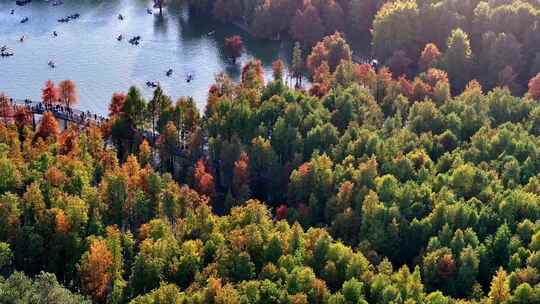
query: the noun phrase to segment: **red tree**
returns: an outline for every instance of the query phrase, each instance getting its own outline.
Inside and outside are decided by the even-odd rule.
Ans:
[[[539,73],[529,81],[528,86],[528,97],[533,98],[531,99],[539,100],[540,98],[540,73]]]
[[[117,116],[121,113],[123,107],[126,99],[126,94],[124,93],[114,93],[111,99],[111,101],[109,107],[109,117],[113,118]]]
[[[55,140],[58,136],[60,132],[59,133],[59,128],[57,120],[51,112],[45,112],[43,115],[40,125],[36,133],[36,137],[47,138],[52,136]]]
[[[105,240],[94,240],[90,246],[89,252],[82,256],[80,267],[82,286],[85,292],[91,295],[93,300],[97,303],[105,303],[106,301],[108,288],[111,278],[110,270],[113,263],[113,258],[111,253],[107,247]]]
[[[282,81],[284,73],[284,64],[282,60],[281,59],[277,59],[279,60],[274,61],[272,65],[273,77],[275,81]]]
[[[75,105],[78,101],[77,88],[75,82],[74,82],[70,80],[64,80],[59,83],[59,84],[58,88],[61,101],[63,102],[66,107],[70,108]]]
[[[249,159],[247,153],[241,152],[239,159],[234,163],[233,180],[233,191],[236,197],[239,198],[248,194],[249,190],[249,167],[248,169]]]
[[[45,84],[45,86],[42,90],[42,100],[45,105],[50,106],[57,102],[59,98],[59,92],[58,88],[56,88],[53,81],[49,80],[47,80]]]
[[[22,107],[17,107],[14,114],[14,118],[16,126],[21,130],[24,126],[29,125],[32,123],[32,116],[31,114],[26,108]]]
[[[277,220],[281,220],[286,219],[288,211],[288,209],[286,205],[283,204],[279,206],[276,211],[276,218]]]
[[[317,8],[310,4],[302,11],[298,10],[292,21],[291,28],[291,32],[294,39],[299,41],[305,46],[309,47],[313,45],[323,37],[325,32],[325,29],[318,10]]]
[[[197,163],[194,171],[195,183],[196,190],[200,193],[208,196],[212,196],[214,192],[214,180],[213,176],[209,173],[207,171],[206,165],[201,158]]]
[[[340,33],[337,32],[332,35],[324,37],[322,41],[318,42],[313,48],[307,59],[307,66],[312,74],[324,61],[328,64],[331,74],[335,71],[338,65],[343,61],[351,61],[352,55],[350,47]]]
[[[419,62],[419,67],[421,71],[425,71],[436,66],[441,55],[441,53],[435,44],[431,43],[427,44],[422,52]]]
[[[310,90],[310,95],[321,97],[325,95],[330,89],[332,80],[332,76],[330,73],[330,69],[326,61],[323,61],[315,70],[313,76],[313,85]]]
[[[435,87],[438,82],[442,81],[448,83],[448,75],[445,71],[434,68],[429,68],[425,74],[424,81],[428,83],[430,86]]]
[[[242,86],[249,88],[254,88],[261,87],[264,83],[264,70],[262,64],[260,60],[252,60],[244,65],[242,72]]]
[[[413,84],[404,76],[402,76],[398,79],[398,83],[400,87],[401,91],[402,94],[408,98],[412,98],[412,97],[414,90]]]
[[[5,123],[7,123],[12,120],[13,113],[13,109],[12,105],[8,96],[1,92],[0,93],[0,115]]]
[[[236,59],[240,57],[244,51],[244,45],[242,40],[240,36],[236,35],[225,39],[224,50],[227,57],[231,59],[234,63],[236,63]]]

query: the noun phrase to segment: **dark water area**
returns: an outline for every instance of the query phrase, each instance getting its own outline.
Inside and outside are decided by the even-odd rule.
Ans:
[[[252,39],[236,27],[216,23],[205,17],[192,15],[186,8],[179,6],[170,6],[160,15],[156,8],[151,15],[146,10],[152,7],[152,1],[139,0],[64,0],[63,5],[53,6],[53,1],[35,0],[24,6],[17,6],[14,1],[0,0],[0,47],[6,45],[9,51],[15,53],[13,57],[0,58],[0,91],[14,98],[39,100],[44,82],[49,79],[58,82],[64,79],[71,79],[78,84],[80,100],[78,108],[102,114],[106,114],[111,95],[115,92],[126,91],[132,85],[138,86],[147,98],[151,97],[153,89],[146,87],[146,81],[158,82],[174,100],[181,96],[193,96],[201,110],[206,102],[208,87],[212,84],[217,73],[225,72],[236,81],[240,76],[242,63],[254,57],[260,59],[264,65],[267,78],[271,77],[271,63],[279,57],[288,63],[293,43],[281,41],[262,41]],[[223,55],[223,44],[225,37],[240,34],[246,46],[246,52],[235,66]],[[78,13],[81,17],[63,24],[56,20]],[[129,44],[128,40],[135,36],[141,36],[140,44],[136,46]],[[166,76],[167,69],[174,69],[170,78]],[[48,66],[49,61],[55,62],[55,69]],[[193,74],[193,80],[188,83],[186,77]],[[120,35],[124,35],[122,42],[115,39]],[[122,14],[124,19],[119,21],[118,14]],[[20,23],[27,16],[28,22]],[[24,43],[18,40],[24,35]]]

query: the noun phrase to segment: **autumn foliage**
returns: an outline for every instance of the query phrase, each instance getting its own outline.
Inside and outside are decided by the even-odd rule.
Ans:
[[[211,197],[214,193],[214,178],[207,170],[204,160],[201,159],[197,161],[196,166],[194,172],[194,176],[196,188],[199,193],[204,194]]]
[[[240,36],[236,35],[235,36],[229,37],[225,39],[224,48],[225,53],[227,57],[231,59],[235,64],[237,59],[241,56],[244,51],[244,45],[242,40]]]
[[[540,73],[539,73],[529,81],[528,86],[528,96],[533,99],[538,100],[540,100]]]
[[[59,83],[58,87],[58,91],[59,97],[62,102],[66,107],[70,108],[77,104],[79,100],[76,84],[71,80],[64,80]]]
[[[51,112],[45,112],[43,115],[40,123],[36,133],[36,137],[39,137],[45,139],[51,137],[55,139],[57,138],[60,133],[60,132],[57,120]]]
[[[122,93],[114,93],[111,99],[109,107],[109,117],[113,118],[118,116],[122,111],[126,98],[126,94]]]
[[[92,296],[93,300],[99,303],[106,303],[107,291],[111,278],[110,270],[112,263],[112,256],[106,245],[105,240],[96,240],[91,243],[89,251],[81,260],[80,268],[82,285],[84,291]]]
[[[421,56],[419,62],[419,67],[421,71],[425,71],[429,69],[430,68],[436,67],[441,55],[441,53],[435,44],[431,43],[430,43],[425,46],[425,47],[421,54]]]
[[[58,101],[60,97],[59,90],[55,85],[53,81],[49,80],[47,80],[44,87],[42,90],[42,100],[44,104],[50,106],[57,102],[59,102]]]

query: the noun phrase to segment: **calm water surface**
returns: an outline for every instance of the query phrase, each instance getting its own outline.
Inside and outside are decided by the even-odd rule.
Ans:
[[[47,78],[57,82],[64,79],[73,79],[79,87],[80,104],[79,108],[105,114],[112,94],[119,91],[126,91],[132,84],[140,87],[148,99],[153,91],[145,86],[146,81],[159,81],[167,93],[174,99],[183,96],[194,96],[200,110],[204,108],[208,89],[217,73],[225,71],[234,79],[238,79],[242,62],[254,57],[261,59],[265,67],[267,77],[271,76],[271,63],[278,58],[288,58],[292,47],[289,43],[255,41],[243,36],[247,51],[237,65],[231,65],[223,54],[223,42],[225,37],[242,33],[238,28],[213,23],[203,17],[191,16],[187,10],[180,7],[169,7],[161,17],[156,9],[153,15],[147,14],[147,8],[151,8],[151,1],[141,0],[65,0],[63,5],[51,6],[52,1],[36,0],[24,7],[16,6],[14,0],[0,0],[0,46],[5,45],[16,54],[12,57],[0,59],[0,90],[15,98],[29,98],[40,100],[40,90]],[[58,23],[59,19],[79,12],[81,18],[67,23]],[[133,46],[126,41],[137,34],[143,37],[139,46]],[[187,74],[194,74],[194,79],[188,84],[185,79]],[[171,67],[174,71],[172,77],[166,77],[165,73]],[[55,70],[47,66],[50,59],[56,64]],[[121,33],[125,39],[120,42],[115,39]],[[24,34],[28,38],[22,43],[18,40]],[[26,24],[19,23],[25,17],[30,18]],[[117,18],[119,12],[126,18],[122,21]],[[53,31],[58,32],[58,37],[53,37]],[[207,34],[215,30],[214,36]],[[10,10],[16,9],[12,16]]]

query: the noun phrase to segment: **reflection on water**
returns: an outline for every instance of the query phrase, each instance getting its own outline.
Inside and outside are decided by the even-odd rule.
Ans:
[[[161,17],[156,9],[153,14],[148,14],[147,9],[153,7],[150,0],[65,0],[62,6],[52,6],[50,2],[35,0],[30,4],[23,7],[16,6],[14,1],[0,0],[0,46],[6,45],[16,54],[11,58],[0,58],[0,90],[13,97],[39,99],[41,86],[48,78],[56,82],[65,79],[73,79],[79,85],[80,108],[106,114],[110,97],[113,92],[125,90],[131,85],[136,85],[142,89],[146,96],[151,97],[152,90],[145,86],[146,81],[157,81],[174,99],[185,95],[194,96],[200,109],[204,107],[207,91],[216,73],[225,71],[234,79],[239,79],[241,63],[253,57],[260,58],[264,65],[267,77],[271,76],[271,63],[278,58],[288,58],[292,46],[288,43],[255,41],[244,35],[237,28],[214,23],[203,17],[190,16],[188,11],[179,7],[169,7]],[[241,33],[246,45],[247,54],[242,57],[236,66],[230,64],[223,54],[223,42],[225,37]],[[57,20],[76,13],[81,14],[81,18],[60,24]],[[127,40],[139,34],[142,38],[139,46],[130,45]],[[194,74],[194,79],[189,83],[185,82],[187,74]],[[171,77],[165,76],[169,68],[175,70]],[[53,69],[47,65],[52,60],[57,66]],[[30,18],[26,24],[19,23],[25,17]],[[27,37],[23,44],[18,40],[23,35]],[[124,39],[120,42],[115,38],[122,34]],[[118,14],[123,14],[124,20],[118,20]],[[58,32],[58,37],[53,36],[53,31]],[[16,9],[12,16],[10,10]],[[214,35],[207,35],[214,30]]]

